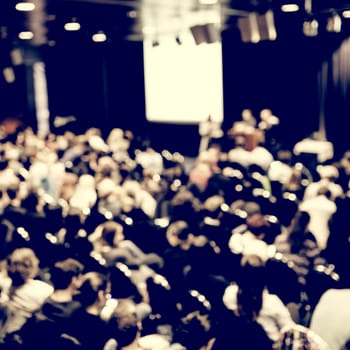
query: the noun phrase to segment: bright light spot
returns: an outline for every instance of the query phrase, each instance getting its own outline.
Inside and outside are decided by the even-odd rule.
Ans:
[[[97,32],[99,33],[96,33],[92,36],[92,40],[95,42],[105,42],[107,40],[107,36],[102,32]]]
[[[350,10],[345,10],[342,12],[342,16],[345,18],[350,18]]]
[[[285,4],[281,6],[281,11],[284,12],[297,12],[299,10],[299,6],[296,4]]]
[[[64,29],[67,31],[76,31],[80,30],[80,23],[76,22],[69,22],[64,25]]]
[[[29,31],[23,31],[18,34],[19,39],[24,40],[31,40],[34,36],[33,32]]]
[[[22,11],[26,12],[33,11],[35,8],[35,4],[30,2],[18,2],[15,7],[17,11]]]
[[[196,45],[189,30],[181,34],[182,45],[177,45],[172,35],[159,37],[159,44],[155,49],[152,45],[152,38],[144,40],[144,60],[145,82],[146,114],[148,121],[184,123],[194,124],[206,120],[210,114],[214,122],[223,122],[223,94],[222,71],[222,50],[220,42],[200,45]]]
[[[133,10],[132,10],[128,12],[127,15],[129,18],[136,18],[137,16],[137,11]]]

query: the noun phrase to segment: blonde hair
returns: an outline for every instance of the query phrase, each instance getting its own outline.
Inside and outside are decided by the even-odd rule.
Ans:
[[[28,278],[33,278],[38,274],[39,268],[39,260],[34,251],[30,248],[16,248],[12,253],[9,258],[9,262],[8,260],[9,265],[10,265],[16,262],[22,263],[26,263],[26,267],[28,268]]]

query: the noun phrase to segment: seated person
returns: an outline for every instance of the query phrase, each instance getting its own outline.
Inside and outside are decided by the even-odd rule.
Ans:
[[[50,284],[36,278],[39,271],[39,260],[31,248],[18,248],[13,251],[8,260],[7,272],[8,277],[0,279],[0,288],[1,292],[0,299],[0,308],[6,312],[8,317],[1,331],[3,335],[17,331],[22,328],[25,323],[32,315],[35,311],[39,310],[45,301],[52,293],[54,289]]]
[[[256,255],[248,255],[242,257],[241,264],[242,269],[240,274],[236,281],[228,286],[225,291],[223,297],[223,301],[227,308],[233,311],[236,316],[246,319],[248,321],[257,321],[263,328],[271,341],[276,342],[279,338],[281,329],[295,324],[288,309],[276,294],[270,294],[266,286],[266,271],[265,264],[261,258]]]
[[[123,226],[121,224],[114,221],[106,221],[97,226],[94,232],[89,237],[90,242],[93,244],[93,254],[101,256],[105,261],[107,266],[112,266],[117,262],[123,263],[129,267],[132,273],[131,278],[136,285],[145,282],[146,279],[155,273],[153,268],[161,267],[163,265],[163,261],[161,257],[154,253],[145,253],[132,241],[125,238]]]
[[[275,247],[269,242],[268,236],[269,236],[270,225],[262,213],[256,212],[246,217],[246,223],[239,226],[232,231],[232,235],[229,240],[228,245],[232,253],[246,255],[255,254],[265,261],[274,255],[275,251]]]

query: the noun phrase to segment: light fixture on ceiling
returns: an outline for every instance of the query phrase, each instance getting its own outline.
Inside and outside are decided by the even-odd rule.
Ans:
[[[340,15],[336,12],[334,12],[327,20],[326,30],[329,32],[333,32],[337,33],[341,32],[342,22]]]
[[[197,46],[203,43],[209,44],[222,41],[221,40],[221,35],[220,30],[216,24],[217,23],[208,23],[204,24],[200,24],[190,27],[190,30]]]
[[[343,18],[350,18],[350,10],[344,10],[342,13]]]
[[[263,40],[276,40],[277,34],[275,25],[274,20],[274,16],[272,10],[268,10],[265,14],[260,14],[255,12],[248,15],[249,16],[238,18],[238,26],[240,31],[242,42],[257,43]]]
[[[35,8],[35,4],[31,2],[19,2],[15,5],[15,9],[18,11],[27,12],[33,11]]]
[[[106,42],[107,38],[106,34],[102,31],[98,31],[98,32],[92,35],[92,40],[95,42]]]
[[[14,71],[12,67],[7,67],[3,68],[3,74],[5,81],[9,84],[11,84],[15,82],[15,75]]]
[[[29,40],[33,39],[34,35],[33,32],[29,31],[23,31],[18,34],[18,38],[22,40]]]
[[[299,5],[295,3],[286,3],[281,6],[281,11],[287,13],[297,12],[299,9]]]
[[[310,37],[314,37],[318,35],[318,29],[319,25],[318,21],[314,18],[308,18],[310,19],[306,19],[303,23],[303,32],[305,36]]]
[[[132,18],[137,18],[138,14],[139,13],[135,10],[131,10],[127,12],[127,17]]]
[[[67,31],[76,31],[80,30],[80,26],[81,27],[79,22],[78,22],[76,18],[73,18],[71,21],[64,24],[64,29]]]

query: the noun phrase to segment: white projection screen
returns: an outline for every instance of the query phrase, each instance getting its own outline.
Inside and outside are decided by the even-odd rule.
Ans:
[[[195,124],[208,119],[210,114],[212,121],[223,122],[223,89],[222,66],[222,53],[221,42],[196,44],[190,30],[181,34],[181,44],[177,43],[174,35],[158,37],[159,45],[153,46],[153,39],[146,39],[143,44],[144,54],[144,73],[146,116],[147,120],[153,122],[184,124]]]

